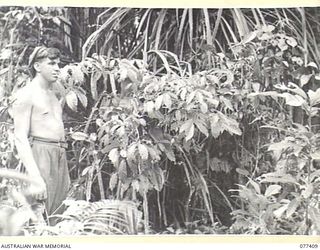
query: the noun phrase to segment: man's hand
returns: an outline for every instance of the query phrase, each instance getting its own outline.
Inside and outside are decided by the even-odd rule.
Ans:
[[[46,185],[42,177],[41,176],[33,177],[32,175],[32,182],[29,187],[27,191],[28,194],[33,196],[36,200],[45,200],[47,197],[47,192]]]

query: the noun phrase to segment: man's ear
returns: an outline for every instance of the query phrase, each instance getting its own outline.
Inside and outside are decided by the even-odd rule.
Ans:
[[[35,62],[33,66],[36,72],[39,72],[40,70],[40,66],[39,62]]]

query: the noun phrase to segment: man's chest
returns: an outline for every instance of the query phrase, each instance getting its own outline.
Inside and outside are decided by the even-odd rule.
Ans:
[[[33,116],[42,117],[44,118],[49,117],[56,118],[54,119],[61,120],[62,118],[62,109],[60,104],[58,100],[53,93],[43,94],[45,93],[33,93],[35,94],[33,100],[33,108],[32,112]]]

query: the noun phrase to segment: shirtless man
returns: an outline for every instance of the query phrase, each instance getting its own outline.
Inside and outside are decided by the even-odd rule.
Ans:
[[[66,144],[65,142],[64,127],[62,119],[62,108],[59,101],[53,92],[52,88],[58,77],[59,73],[59,51],[53,48],[37,47],[30,56],[29,63],[31,73],[33,77],[32,81],[23,88],[17,92],[12,108],[12,114],[14,122],[15,140],[17,150],[20,158],[25,167],[28,174],[39,185],[30,184],[29,193],[32,194],[31,204],[36,205],[45,200],[46,208],[48,215],[54,213],[60,206],[63,200],[66,198],[70,183],[69,172],[68,172],[65,149]]]

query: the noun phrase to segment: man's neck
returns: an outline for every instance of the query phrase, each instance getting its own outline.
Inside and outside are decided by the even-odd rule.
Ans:
[[[32,79],[33,84],[37,85],[39,88],[46,91],[51,89],[52,85],[52,83],[51,83],[46,80],[40,75],[36,75],[33,79],[33,81]]]

